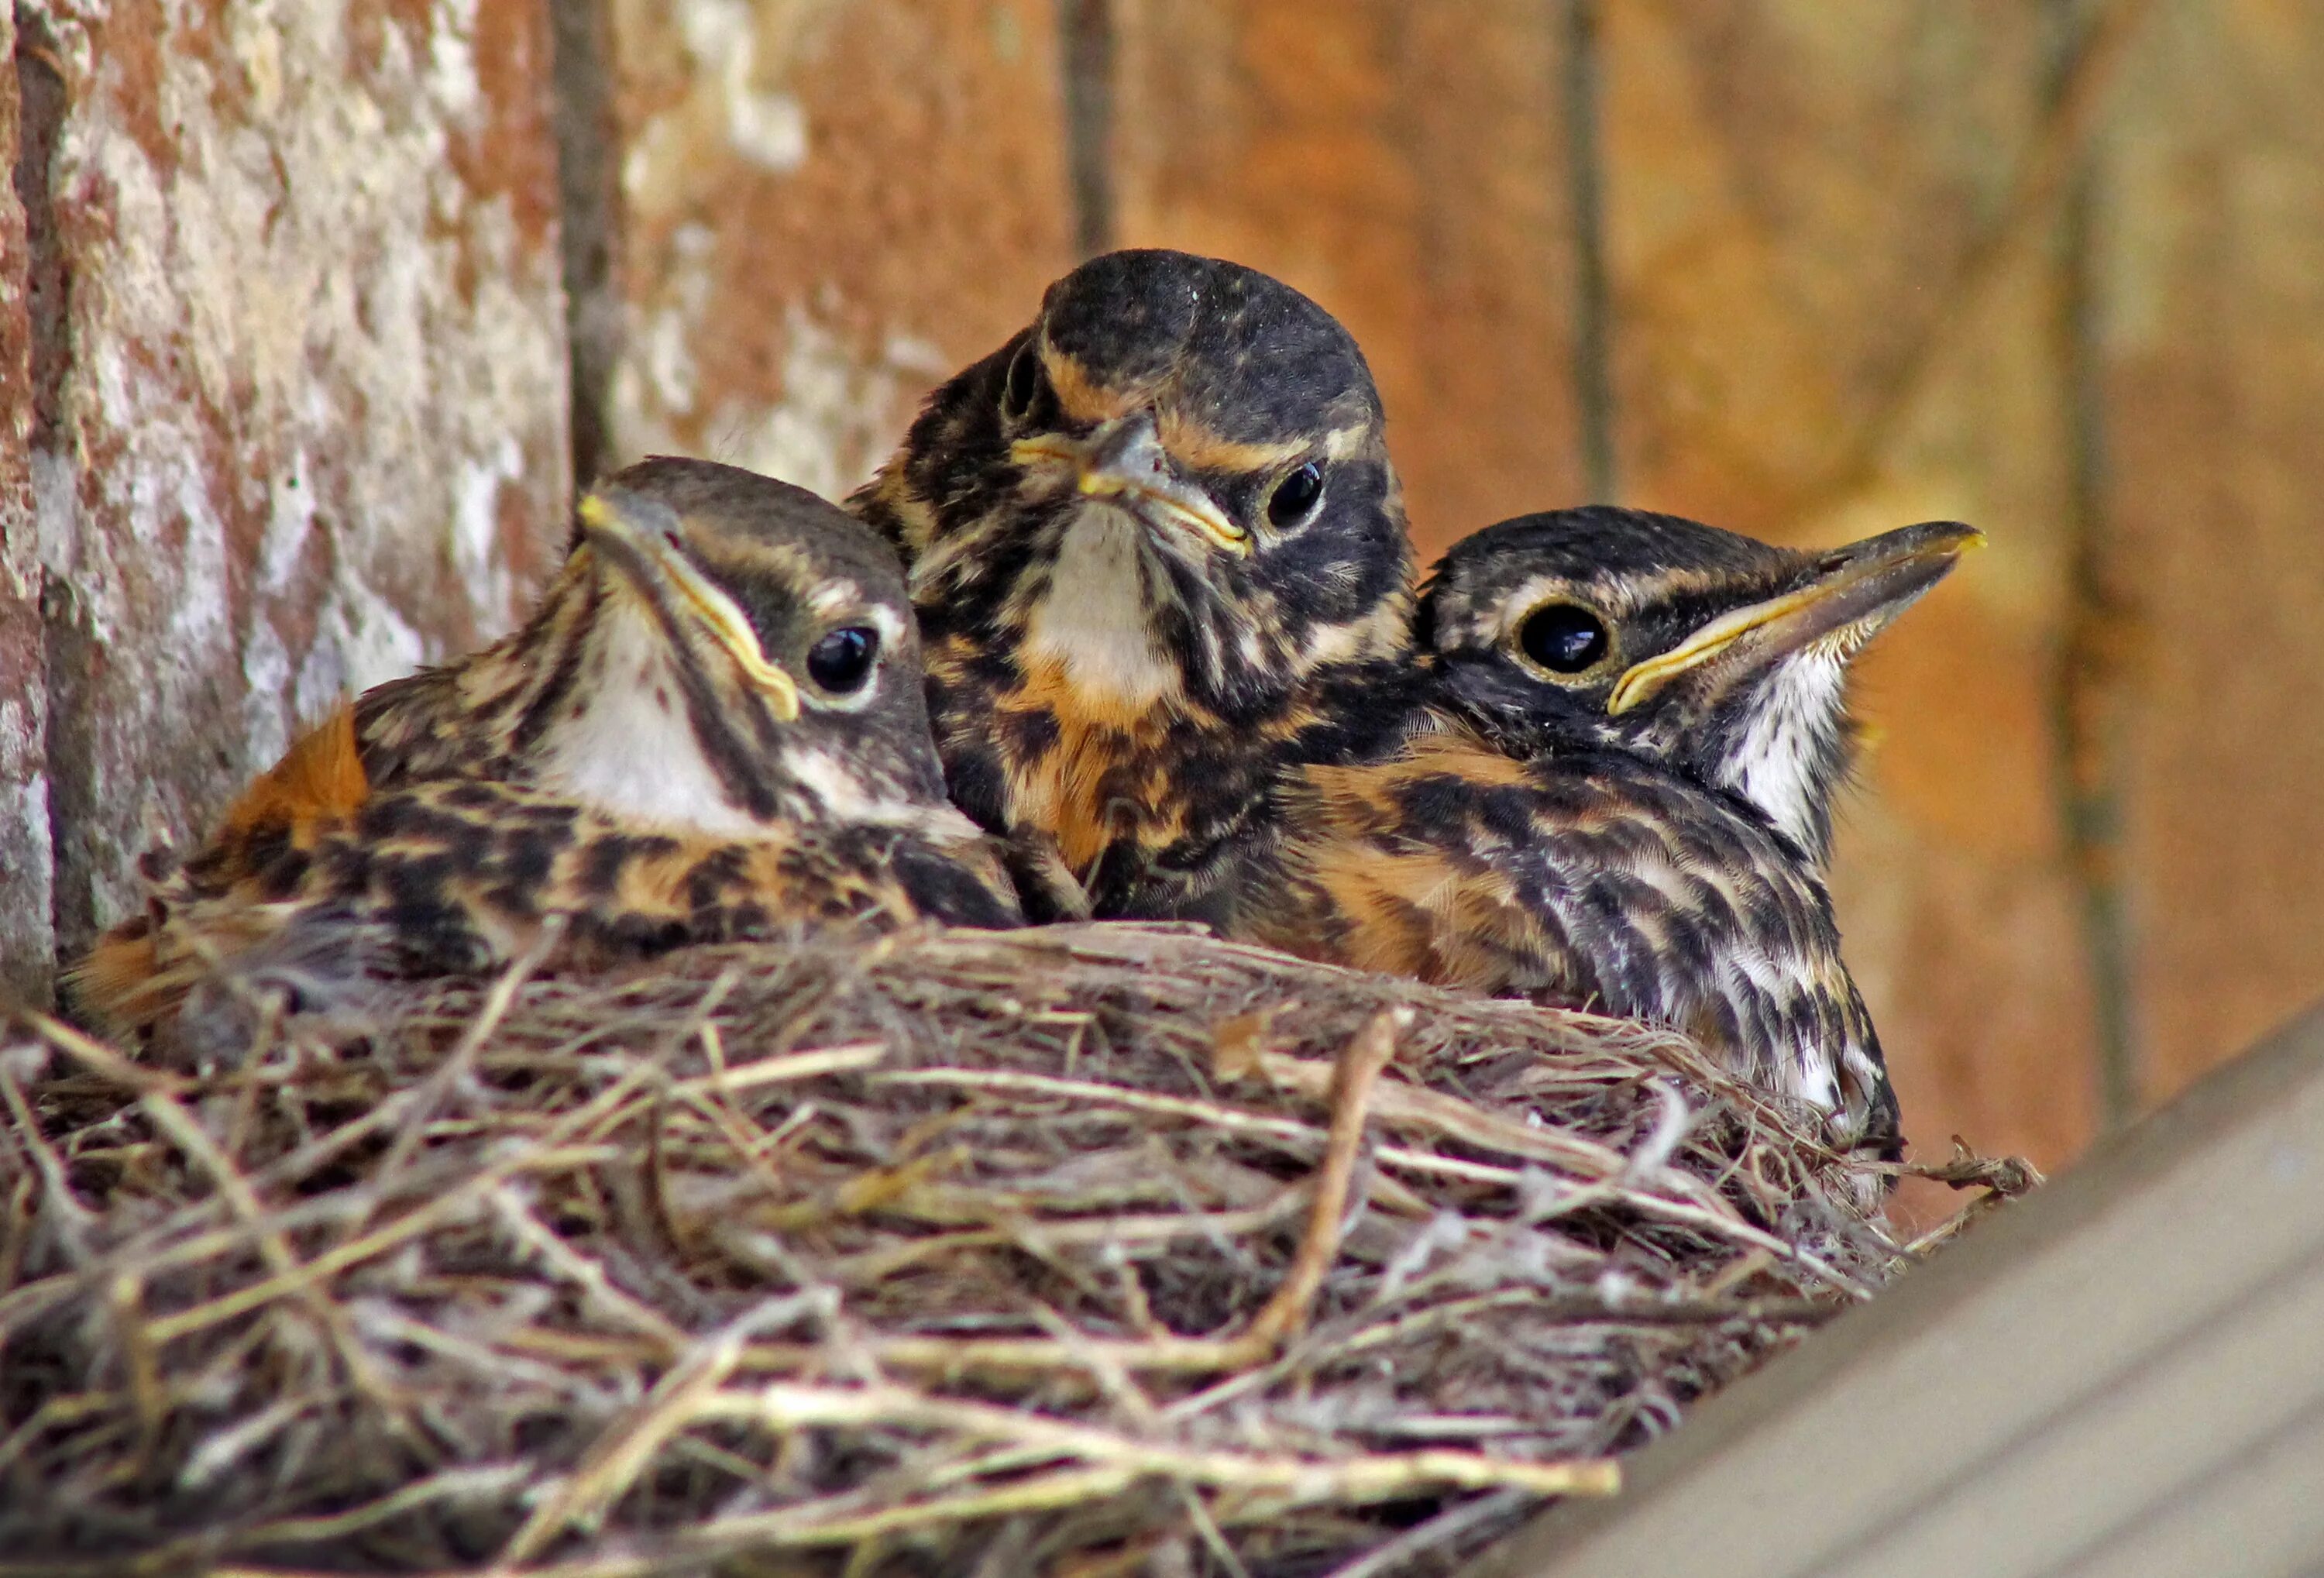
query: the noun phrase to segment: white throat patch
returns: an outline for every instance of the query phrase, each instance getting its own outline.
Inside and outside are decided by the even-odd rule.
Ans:
[[[596,697],[579,718],[559,717],[549,728],[540,777],[543,787],[614,817],[674,831],[696,831],[719,836],[763,835],[764,826],[726,798],[725,789],[694,734],[673,659],[641,609],[608,603],[599,616],[613,623],[600,644],[601,666],[581,678]]]
[[[1148,632],[1147,596],[1139,565],[1143,536],[1148,528],[1127,512],[1107,503],[1084,504],[1066,531],[1046,593],[1028,614],[1025,650],[1029,659],[1059,664],[1076,686],[1142,708],[1177,694],[1182,685],[1176,667],[1157,653]]]
[[[1754,724],[1725,774],[1728,787],[1760,809],[1784,833],[1804,849],[1814,849],[1816,821],[1811,797],[1816,786],[1812,766],[1822,760],[1840,724],[1841,690],[1845,680],[1846,662],[1836,654],[1812,648],[1781,665],[1771,678]]]

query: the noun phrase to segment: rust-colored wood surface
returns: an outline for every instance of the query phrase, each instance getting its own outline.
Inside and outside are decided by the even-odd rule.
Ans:
[[[33,343],[55,358],[36,382],[47,404],[29,448],[46,651],[45,791],[54,828],[52,912],[57,943],[71,949],[138,899],[133,863],[154,841],[198,833],[226,794],[341,696],[503,629],[558,539],[567,477],[554,147],[548,130],[546,10],[502,3],[466,14],[375,4],[324,11],[154,2],[90,14],[19,7],[18,82],[43,85],[22,142],[46,155],[33,180],[32,262],[54,261],[53,288],[34,298]]]
[[[32,278],[23,208],[14,180],[0,190],[0,993],[45,1000],[53,950],[51,841],[46,780],[47,663],[40,606],[42,581],[35,543],[31,451],[34,425],[31,301]],[[0,76],[0,155],[12,173],[20,168],[20,66]],[[0,14],[0,60],[17,61],[14,18],[13,9]]]
[[[1390,0],[1155,0],[1119,7],[1113,147],[1120,245],[1171,245],[1232,257],[1286,278],[1343,318],[1362,344],[1388,409],[1390,438],[1424,554],[1501,516],[1578,499],[1583,488],[1570,365],[1571,231],[1560,106],[1560,7],[1498,0],[1469,6],[1415,6]]]
[[[1348,320],[1377,368],[1424,549],[1511,512],[1575,502],[1593,489],[1803,544],[1944,515],[1982,523],[1994,540],[1865,660],[1860,705],[1878,736],[1844,821],[1836,886],[1852,960],[1893,1055],[1913,1136],[2067,1160],[2120,1104],[2159,1098],[2324,987],[2324,449],[2311,437],[2324,380],[2324,115],[2306,87],[2324,67],[2324,23],[2298,0],[1919,0],[1871,12],[1794,0],[1404,5],[1386,0],[527,0],[469,10],[366,4],[330,15],[194,0],[92,14],[31,5],[0,106],[26,101],[13,204],[0,201],[0,956],[13,989],[39,991],[50,955],[134,900],[131,859],[155,835],[182,835],[330,696],[493,631],[559,538],[567,480],[657,449],[708,454],[843,492],[883,456],[926,386],[1000,342],[1083,245],[1161,243],[1225,254],[1286,276]]]
[[[941,0],[925,5],[799,5],[781,0],[681,0],[675,5],[613,0],[608,81],[615,134],[617,263],[611,285],[625,330],[608,388],[612,465],[659,451],[699,454],[771,472],[835,496],[862,480],[892,447],[927,387],[994,347],[1030,316],[1047,281],[1071,265],[1057,47],[1048,0]]]
[[[2118,118],[2103,152],[2109,247],[2106,376],[2113,577],[2120,629],[2100,652],[2123,692],[2123,777],[2128,786],[2123,856],[2135,906],[2136,985],[2150,1097],[2173,1091],[2324,989],[2324,118],[2313,86],[2324,78],[2324,12],[2300,0],[2247,0],[2234,5],[2161,5],[2126,74]]]

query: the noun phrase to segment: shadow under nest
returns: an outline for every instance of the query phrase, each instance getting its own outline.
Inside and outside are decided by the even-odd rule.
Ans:
[[[0,1059],[8,1142],[0,1149],[0,1571],[178,1571],[198,1566],[586,1573],[1441,1573],[1554,1495],[1610,1493],[1616,1454],[1902,1267],[1905,1256],[1849,1202],[1862,1177],[1816,1142],[1804,1118],[1726,1077],[1674,1034],[1323,967],[1173,927],[1093,925],[699,949],[624,976],[438,983],[386,998],[358,1036],[267,1016],[243,1061],[189,1075],[142,1066],[45,1019],[18,1022]]]

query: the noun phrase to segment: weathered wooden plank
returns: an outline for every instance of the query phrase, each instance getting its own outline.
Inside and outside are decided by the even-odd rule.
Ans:
[[[539,2],[254,8],[216,0],[134,0],[97,12],[35,6],[64,88],[47,189],[67,292],[60,318],[69,346],[53,438],[34,456],[40,553],[49,591],[49,792],[56,811],[59,942],[69,948],[136,899],[131,863],[155,836],[185,836],[250,771],[340,695],[499,630],[560,535],[567,470],[554,149],[546,121],[547,25]]]
[[[31,456],[35,418],[32,348],[31,266],[24,210],[14,179],[0,189],[0,996],[44,1000],[53,941],[51,925],[52,860],[46,787],[46,653],[39,606],[41,583],[33,526]],[[19,78],[42,69],[38,60],[17,61],[14,8],[0,13],[0,165],[17,173],[21,144]]]
[[[616,291],[626,326],[609,393],[612,464],[659,450],[697,453],[755,467],[832,494],[844,492],[887,456],[926,390],[1031,318],[1046,282],[1072,265],[1054,5],[1043,0],[798,5],[779,0],[613,0],[613,119],[620,149]]]
[[[1561,1509],[1478,1564],[1480,1578],[1713,1571],[1737,1577],[1975,1573],[2006,1578],[2072,1571],[2200,1573],[2234,1578],[2287,1571],[2278,1558],[2319,1525],[2313,1489],[2324,1469],[2324,1011],[2315,1012],[2170,1109],[2106,1144],[2070,1177],[2013,1206],[1886,1296],[1709,1403],[1680,1431],[1633,1460],[1626,1497],[1604,1509]],[[2264,1486],[2283,1499],[2248,1520],[2218,1517]]]
[[[1391,439],[1424,552],[1507,514],[1575,501],[1582,488],[1570,376],[1572,264],[1558,97],[1559,8],[1507,0],[1459,7],[1330,0],[1155,0],[1120,8],[1116,23],[1116,205],[1120,242],[1210,251],[1269,271],[1306,291],[1345,321],[1364,346],[1388,407]]]
[[[2110,577],[2125,595],[2117,650],[2130,783],[2127,848],[2149,1088],[2167,1094],[2324,989],[2324,124],[2312,88],[2324,74],[2324,13],[2301,0],[2242,0],[2241,4],[2158,6],[2118,108],[2100,191],[2108,263],[2098,283],[2108,423],[2107,503],[2118,535]]]
[[[1850,955],[1895,1066],[1910,1138],[1941,1154],[1951,1134],[2058,1164],[2091,1131],[2091,1029],[2076,891],[2062,837],[2048,697],[2062,603],[2071,464],[2059,341],[2054,204],[2023,218],[2012,206],[2046,143],[2055,43],[2045,9],[1995,0],[1909,4],[1866,13],[1800,0],[1722,4],[1605,6],[1601,46],[1620,467],[1626,499],[1800,543],[1833,542],[1914,520],[1953,516],[1985,525],[1993,542],[1867,654],[1856,694],[1881,738],[1843,818],[1835,884]]]

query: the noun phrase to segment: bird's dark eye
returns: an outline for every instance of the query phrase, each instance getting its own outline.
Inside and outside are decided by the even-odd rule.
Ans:
[[[809,650],[807,659],[807,672],[816,684],[829,693],[846,695],[862,687],[871,673],[879,651],[880,638],[876,631],[867,626],[851,626],[835,629],[820,637]]]
[[[1518,643],[1528,658],[1555,674],[1577,674],[1591,669],[1605,656],[1610,645],[1608,631],[1598,616],[1582,607],[1569,604],[1548,604],[1527,616],[1518,630]]]
[[[1291,471],[1277,484],[1267,504],[1268,521],[1278,529],[1288,529],[1304,523],[1312,516],[1323,493],[1322,467],[1311,461]]]
[[[1029,339],[1017,351],[1009,366],[1002,400],[1002,415],[1010,420],[1019,420],[1028,414],[1040,387],[1041,373],[1038,353],[1033,341]]]

